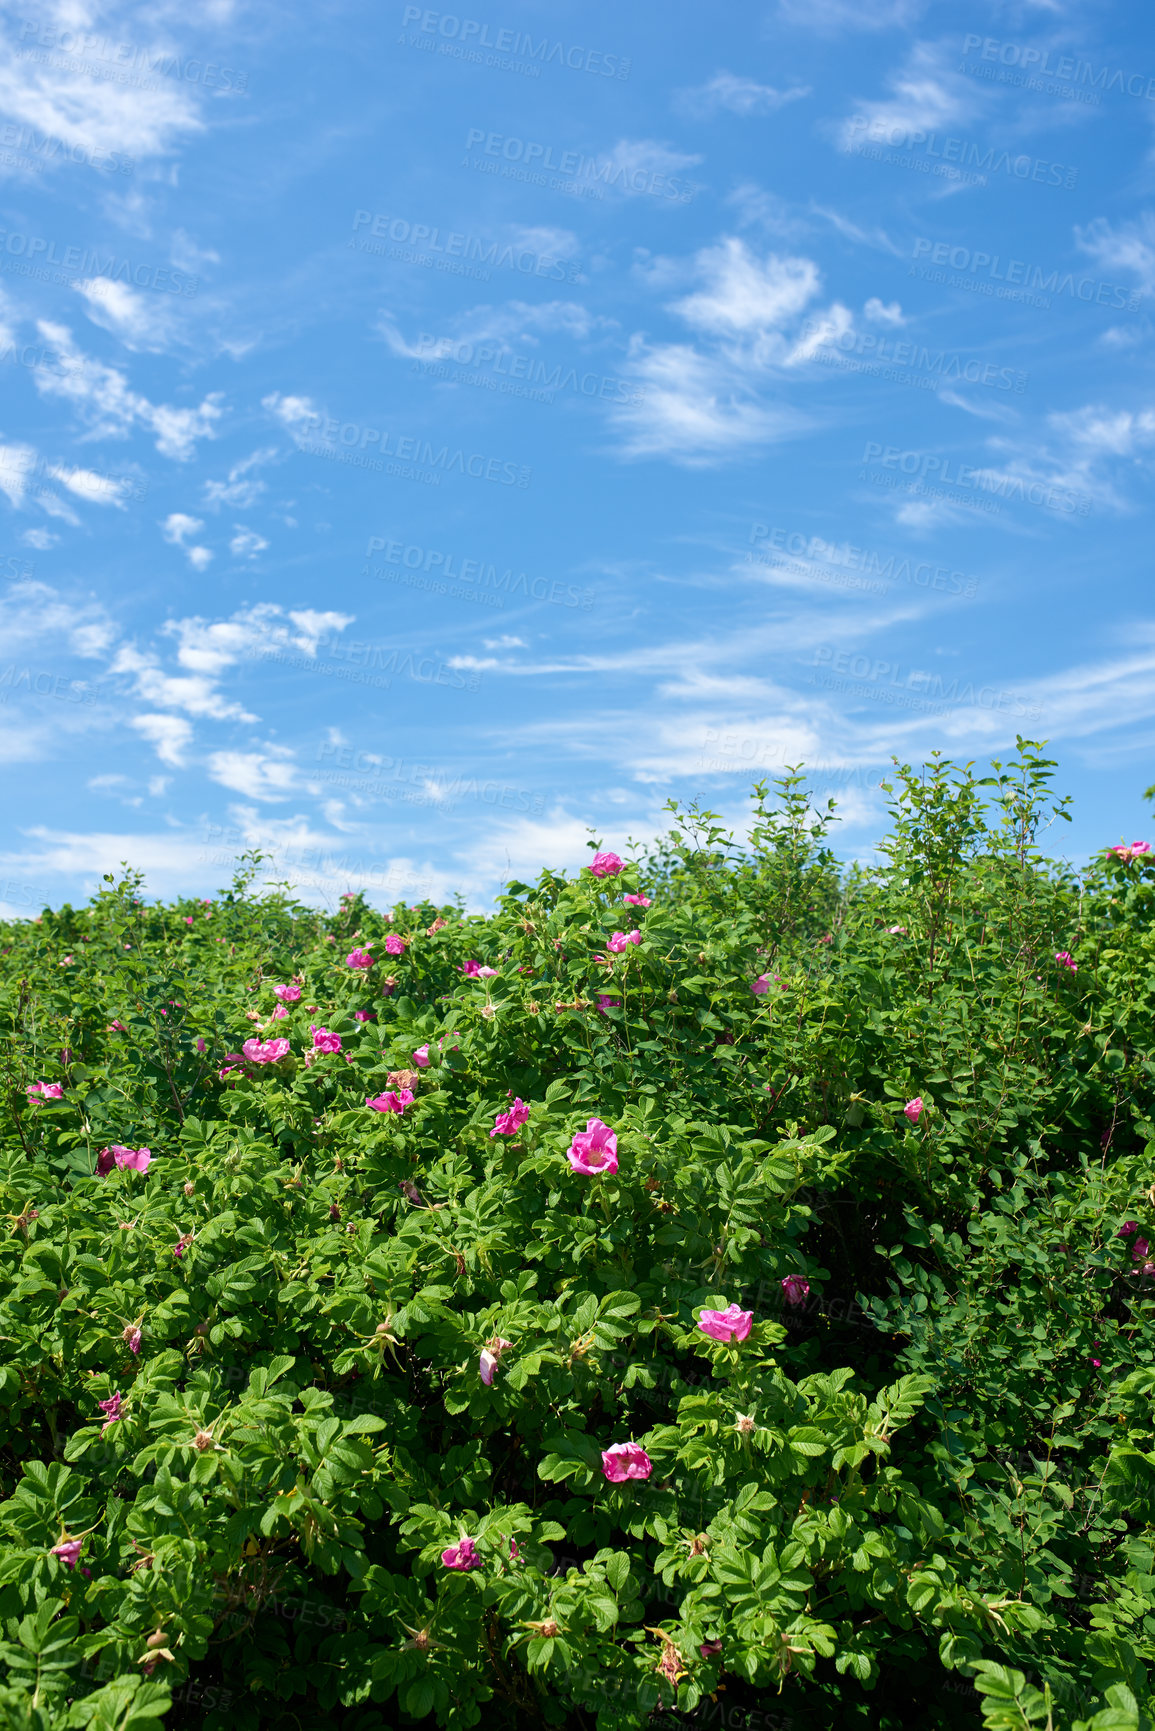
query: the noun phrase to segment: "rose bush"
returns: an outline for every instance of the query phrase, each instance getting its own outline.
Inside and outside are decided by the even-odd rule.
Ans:
[[[1155,1368],[1153,1361],[1155,866],[1144,844],[1108,849],[1078,878],[1041,854],[1052,764],[1022,740],[1016,761],[980,779],[946,762],[896,771],[881,866],[840,871],[798,775],[756,792],[753,827],[739,846],[708,812],[675,813],[667,841],[633,860],[598,850],[588,870],[510,885],[491,918],[428,905],[379,913],[351,894],[332,917],[255,886],[256,860],[212,903],[147,904],[131,871],[92,901],[3,928],[0,1000],[5,1021],[0,1272],[0,1728],[132,1731],[335,1723],[352,1727],[730,1725],[1133,1729],[1149,1723],[1155,1643]],[[644,909],[644,938],[615,947],[627,906]]]

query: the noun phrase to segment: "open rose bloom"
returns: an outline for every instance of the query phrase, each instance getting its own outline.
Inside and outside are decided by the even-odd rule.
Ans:
[[[653,1464],[646,1452],[639,1444],[632,1442],[614,1444],[602,1452],[603,1474],[610,1483],[620,1483],[635,1479],[648,1479],[653,1469]]]
[[[441,1560],[446,1568],[456,1570],[469,1570],[482,1567],[484,1562],[477,1553],[472,1538],[464,1537],[456,1544],[445,1549],[441,1554]]]
[[[63,1099],[63,1089],[60,1084],[37,1081],[27,1086],[26,1093],[31,1097],[39,1097],[43,1099]]]
[[[589,1175],[604,1172],[612,1174],[618,1171],[617,1137],[610,1127],[597,1118],[591,1118],[587,1123],[586,1131],[575,1134],[567,1154],[571,1168],[576,1172]]]
[[[242,1046],[242,1055],[250,1062],[262,1065],[275,1063],[287,1056],[291,1049],[290,1042],[286,1037],[263,1042],[255,1039],[246,1040]]]
[[[724,1343],[745,1341],[751,1332],[753,1313],[742,1311],[736,1303],[732,1303],[724,1310],[702,1310],[698,1324],[699,1330],[715,1341]]]
[[[378,1112],[403,1115],[407,1106],[413,1103],[415,1096],[409,1089],[402,1088],[397,1091],[388,1091],[376,1097],[366,1097],[366,1106]]]
[[[298,1001],[302,995],[300,986],[293,984],[278,984],[273,986],[273,994],[284,1003]]]
[[[530,1107],[517,1097],[512,1107],[507,1111],[497,1115],[494,1128],[490,1132],[490,1138],[500,1135],[516,1135],[521,1126],[527,1121],[530,1115]]]
[[[494,1337],[480,1353],[479,1373],[482,1383],[487,1387],[492,1385],[500,1356],[504,1351],[512,1346],[512,1342],[501,1337]]]
[[[361,948],[356,948],[345,957],[347,968],[358,970],[366,970],[372,967],[374,960],[373,956],[366,950]]]
[[[620,857],[611,852],[596,852],[588,870],[595,876],[601,878],[618,875],[625,869],[624,864]]]
[[[134,1150],[121,1145],[112,1145],[100,1151],[97,1160],[96,1169],[97,1175],[106,1176],[116,1167],[146,1173],[152,1158],[150,1150],[146,1147]]]

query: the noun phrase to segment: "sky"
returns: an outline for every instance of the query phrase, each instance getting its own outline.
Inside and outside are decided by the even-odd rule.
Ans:
[[[1148,832],[1154,708],[1155,618],[1150,569],[1155,413],[1150,343],[1155,290],[1155,15],[1108,0],[767,0],[738,7],[471,0],[469,14],[381,3],[0,1],[0,753],[4,774],[0,916],[83,901],[123,860],[144,871],[151,896],[213,895],[246,848],[317,906],[358,888],[378,907],[458,894],[482,911],[508,879],[582,864],[590,838],[620,852],[668,828],[667,800],[699,801],[741,831],[752,783],[804,763],[821,802],[837,800],[839,853],[866,859],[887,826],[882,780],[892,760],[1007,758],[1018,734],[1049,742],[1075,820],[1050,839],[1072,861]]]

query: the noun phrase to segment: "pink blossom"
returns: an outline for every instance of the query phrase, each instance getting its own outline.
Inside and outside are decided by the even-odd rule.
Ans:
[[[651,898],[640,894],[626,893],[623,898],[625,904],[644,908],[649,908],[652,904]]]
[[[616,875],[625,869],[624,864],[620,857],[611,852],[596,852],[589,868],[592,874],[599,878]]]
[[[598,1013],[604,1015],[609,1008],[614,1008],[621,1007],[621,1000],[602,994],[598,994],[597,999],[597,1007]]]
[[[391,933],[385,939],[384,947],[387,954],[394,956],[400,956],[404,954],[406,949],[406,942],[400,935]]]
[[[520,1560],[521,1555],[519,1547],[516,1539],[510,1538],[510,1554],[511,1560]]]
[[[63,1542],[52,1548],[50,1554],[59,1558],[69,1569],[73,1569],[82,1551],[83,1540],[77,1539]]]
[[[112,1145],[101,1150],[97,1158],[96,1169],[97,1175],[106,1176],[112,1171],[114,1166],[123,1169],[130,1169],[145,1173],[152,1159],[150,1149],[143,1147],[136,1151],[121,1145]]]
[[[289,1018],[290,1013],[283,1004],[278,1003],[271,1012],[269,1020],[281,1020]]]
[[[185,923],[191,926],[194,924],[194,916],[184,916]]]
[[[787,1302],[792,1305],[803,1304],[810,1291],[809,1281],[800,1276],[792,1275],[783,1278],[780,1283]]]
[[[617,1142],[616,1134],[602,1121],[595,1117],[587,1120],[587,1130],[574,1135],[567,1157],[573,1170],[587,1175],[603,1172],[612,1174],[618,1171]]]
[[[491,1138],[499,1135],[515,1135],[522,1125],[528,1120],[530,1109],[520,1098],[516,1098],[512,1107],[506,1111],[497,1115],[494,1128],[490,1132]]]
[[[301,989],[299,985],[291,984],[277,984],[272,987],[274,996],[283,1002],[295,1002],[301,998]]]
[[[736,1303],[732,1303],[724,1310],[702,1310],[698,1324],[699,1330],[715,1341],[726,1343],[746,1341],[750,1333],[753,1319],[752,1312],[742,1311]]]
[[[753,995],[764,995],[770,991],[772,983],[777,981],[778,976],[769,976],[764,974],[758,977],[752,984]]]
[[[57,1083],[35,1082],[26,1087],[27,1094],[31,1096],[38,1096],[44,1099],[61,1099],[63,1095],[63,1087]]]
[[[198,1052],[203,1053],[206,1051],[206,1044],[203,1038],[198,1038],[195,1043],[195,1047]]]
[[[907,930],[906,926],[896,925],[888,928],[888,935],[907,935]]]
[[[472,958],[466,960],[462,968],[463,976],[472,978],[478,977],[480,970],[480,962]]]
[[[478,977],[483,978],[496,977],[498,970],[484,965],[478,969]]]
[[[1138,1223],[1134,1221],[1126,1221],[1115,1235],[1125,1237],[1139,1230]]]
[[[226,1063],[219,1072],[220,1079],[224,1080],[229,1078],[232,1071],[243,1066],[245,1061],[242,1054],[235,1053],[226,1055]]]
[[[429,1067],[430,1063],[428,1042],[413,1051],[413,1060],[419,1068]]]
[[[1137,1238],[1132,1247],[1132,1256],[1134,1261],[1141,1261],[1147,1257],[1149,1253],[1149,1244],[1147,1239],[1143,1238]]]
[[[365,1102],[368,1107],[379,1112],[390,1112],[402,1115],[409,1104],[413,1103],[415,1096],[410,1090],[403,1088],[398,1091],[388,1091],[376,1097],[367,1097]]]
[[[924,1102],[922,1097],[915,1097],[906,1103],[902,1109],[904,1114],[912,1124],[917,1124],[924,1109]]]
[[[1130,848],[1130,852],[1133,857],[1140,856],[1150,852],[1151,844],[1146,841],[1132,841]]]
[[[653,1469],[653,1463],[641,1445],[633,1442],[615,1443],[602,1452],[603,1472],[606,1479],[613,1483],[620,1483],[632,1479],[648,1479]]]
[[[317,1029],[314,1025],[310,1025],[313,1036],[313,1046],[315,1050],[327,1053],[335,1053],[341,1051],[341,1040],[339,1035],[330,1032],[323,1027]]]
[[[346,964],[350,969],[369,969],[375,961],[373,957],[366,949],[356,948],[346,956]],[[401,953],[396,950],[389,953]]]
[[[353,1013],[355,1020],[362,1022],[368,1022],[376,1019],[375,1013],[365,1010],[358,1010]]]
[[[477,1553],[472,1538],[464,1537],[455,1545],[449,1547],[440,1554],[445,1568],[456,1570],[468,1570],[483,1567],[483,1561]]]
[[[480,1353],[479,1370],[481,1380],[486,1387],[492,1385],[499,1358],[503,1351],[512,1346],[512,1342],[497,1336]]]
[[[107,1400],[98,1402],[98,1408],[107,1415],[106,1421],[102,1427],[101,1435],[113,1424],[118,1421],[124,1416],[121,1410],[122,1396],[118,1390]]]
[[[173,1254],[178,1259],[182,1259],[185,1250],[193,1241],[194,1234],[188,1233],[181,1236],[174,1247]]]
[[[1056,952],[1054,960],[1069,971],[1074,972],[1078,971],[1077,965],[1073,959],[1069,952]]]
[[[1090,1364],[1095,1368],[1101,1368],[1101,1360],[1097,1358],[1090,1358]]]
[[[242,1044],[242,1052],[245,1059],[260,1065],[276,1063],[286,1056],[291,1050],[290,1041],[286,1038],[278,1038],[263,1043],[256,1039],[249,1039]]]
[[[612,934],[607,943],[607,948],[615,954],[623,952],[629,944],[639,944],[641,940],[641,934],[639,930],[634,930],[627,934],[619,931]]]
[[[118,1020],[113,1020],[108,1026],[110,1031],[122,1032],[126,1033],[128,1030],[125,1024]]]
[[[702,1643],[699,1648],[700,1656],[704,1659],[708,1659],[719,1654],[722,1650],[722,1642],[719,1640]]]
[[[142,1339],[142,1331],[139,1326],[127,1325],[121,1336],[134,1355],[139,1355]]]

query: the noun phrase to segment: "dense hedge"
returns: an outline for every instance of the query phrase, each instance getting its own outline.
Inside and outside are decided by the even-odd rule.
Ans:
[[[941,760],[892,778],[892,823],[875,865],[840,871],[799,777],[757,791],[752,832],[739,848],[708,812],[678,813],[665,846],[510,887],[491,918],[428,905],[383,915],[352,896],[329,918],[259,884],[256,857],[213,902],[148,903],[133,872],[76,910],[2,928],[3,1062],[0,1455],[0,1727],[151,1731],[156,1727],[598,1726],[899,1727],[1146,1727],[1155,1639],[1153,996],[1155,857],[1123,845],[1077,876],[1042,855],[1052,764],[1025,741],[984,779]]]

